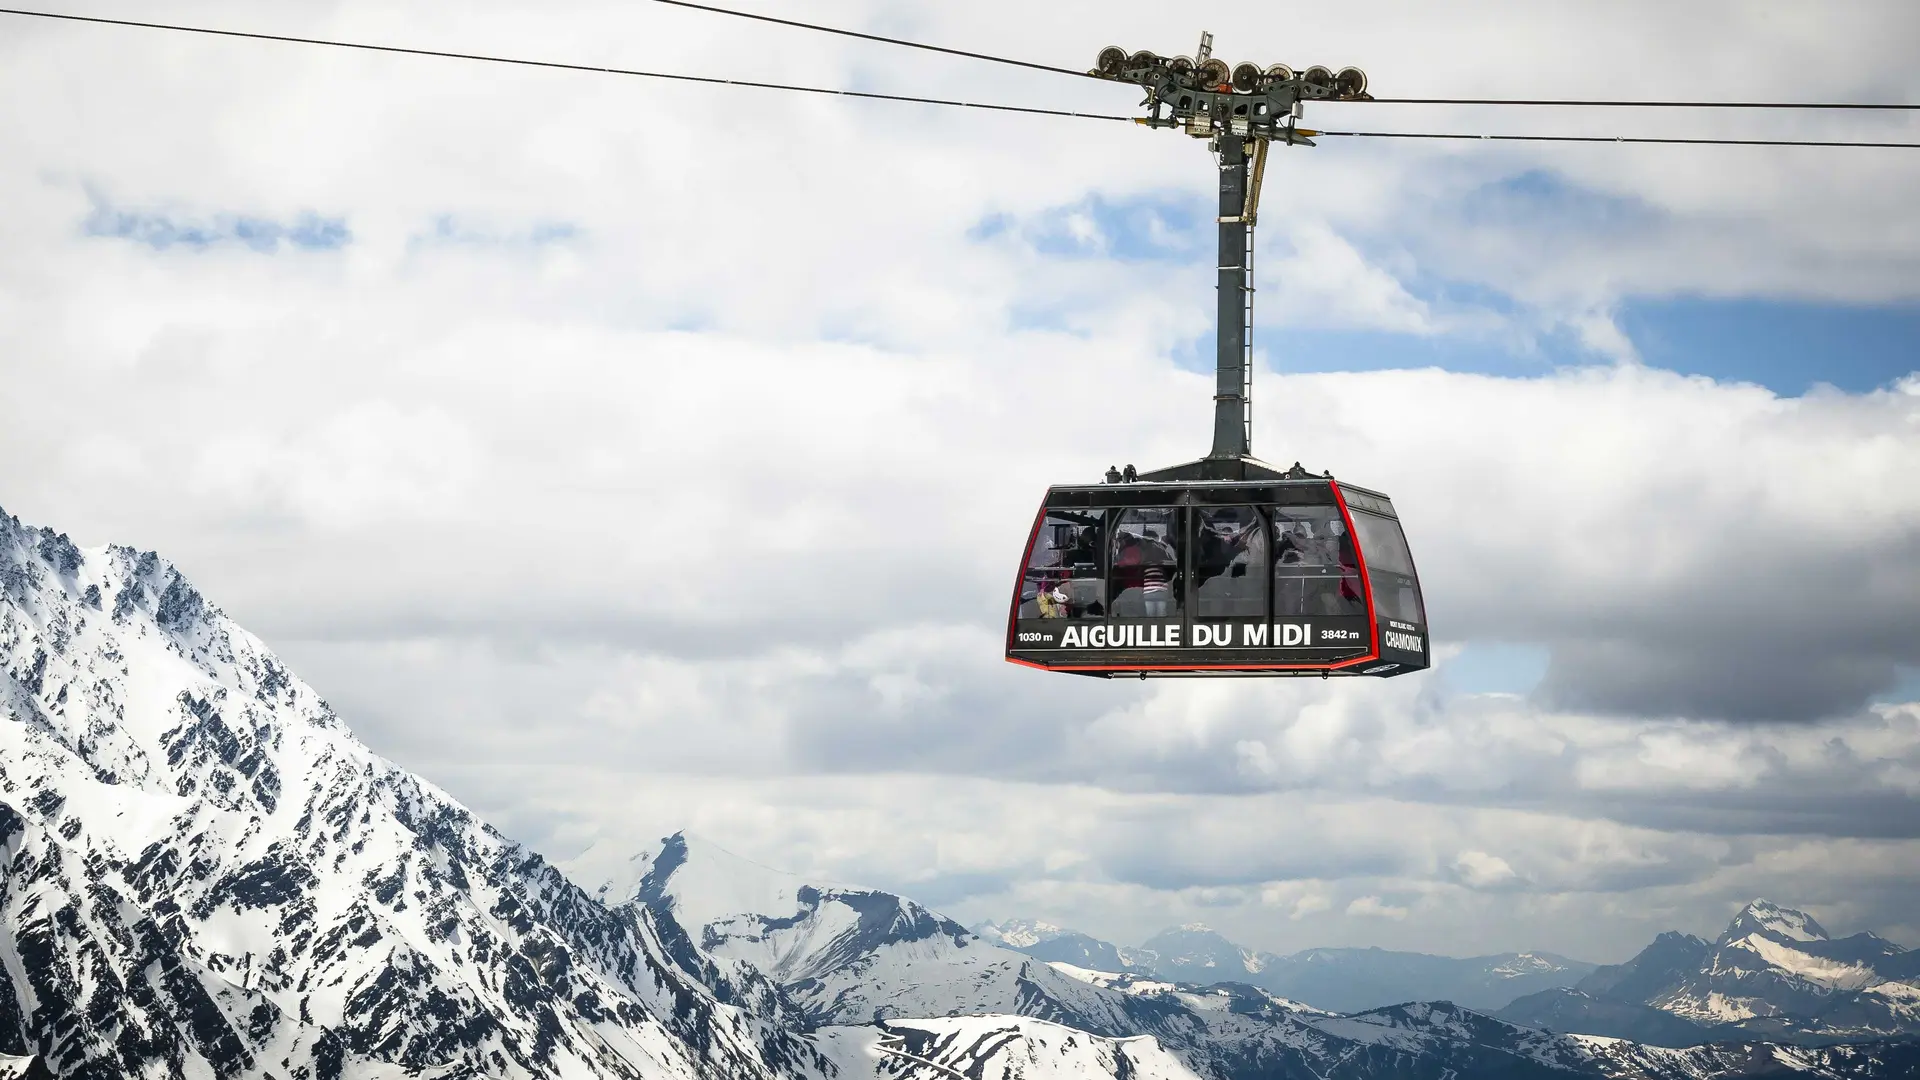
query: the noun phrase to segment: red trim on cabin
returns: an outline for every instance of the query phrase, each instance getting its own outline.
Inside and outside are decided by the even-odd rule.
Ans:
[[[1381,654],[1381,640],[1370,577],[1366,564],[1366,555],[1338,482],[1330,482],[1329,486],[1340,509],[1348,534],[1352,538],[1358,564],[1358,570],[1366,602],[1371,651],[1363,660],[1378,660]]]

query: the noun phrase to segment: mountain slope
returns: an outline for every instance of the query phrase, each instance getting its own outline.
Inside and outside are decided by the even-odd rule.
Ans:
[[[707,983],[678,966],[645,910],[607,911],[537,856],[507,841],[439,790],[377,757],[353,738],[319,697],[156,555],[118,547],[81,552],[67,538],[0,514],[0,790],[0,1052],[38,1055],[61,1076],[205,1075],[376,1076],[433,1068],[445,1075],[548,1076],[768,1077],[818,1064],[811,1045],[781,1029],[775,992],[762,980],[751,1012],[722,1002]]]
[[[1525,996],[1493,1014],[1515,1024],[1552,1031],[1567,1032],[1627,1040],[1659,1047],[1684,1048],[1714,1041],[1719,1028],[1704,1026],[1644,1004],[1596,997],[1574,989],[1562,988]],[[1737,1032],[1725,1032],[1726,1037],[1737,1037]]]
[[[971,1080],[1087,1080],[1092,1077],[1119,1080],[1201,1080],[1191,1070],[1150,1038],[1106,1039],[1052,1023],[1020,1017],[990,1016],[893,1021],[878,1027],[823,1029],[823,1045],[850,1075],[864,1068],[885,1070],[907,1076],[955,1076]]]

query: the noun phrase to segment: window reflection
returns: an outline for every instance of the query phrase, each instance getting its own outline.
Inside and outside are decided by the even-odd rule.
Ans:
[[[1410,554],[1399,523],[1392,519],[1357,510],[1352,515],[1374,590],[1376,610],[1383,617],[1416,624],[1424,624],[1424,614]]]
[[[1267,537],[1260,515],[1250,506],[1198,508],[1195,530],[1193,561],[1196,582],[1195,617],[1265,617],[1267,599]]]
[[[1120,514],[1113,533],[1111,553],[1112,614],[1122,617],[1166,618],[1180,615],[1180,511],[1174,508],[1142,508],[1125,510]]]
[[[1366,611],[1353,543],[1336,506],[1276,507],[1274,512],[1273,529],[1275,616],[1364,616]]]
[[[1106,613],[1105,584],[1100,562],[1104,529],[1099,512],[1081,513],[1065,510],[1049,510],[1037,535],[1024,577],[1019,619],[1103,617]]]

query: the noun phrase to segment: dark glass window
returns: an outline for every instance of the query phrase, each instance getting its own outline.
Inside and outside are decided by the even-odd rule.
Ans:
[[[1353,543],[1337,506],[1279,506],[1273,512],[1273,537],[1275,617],[1365,615],[1366,611]]]
[[[1196,585],[1194,614],[1195,618],[1238,617],[1263,618],[1266,614],[1268,583],[1268,536],[1260,515],[1250,506],[1196,508],[1193,566]]]
[[[1355,509],[1352,515],[1374,590],[1376,611],[1381,616],[1410,623],[1424,624],[1424,614],[1410,553],[1398,521]]]
[[[1100,511],[1082,512],[1065,509],[1048,510],[1035,541],[1023,582],[1019,619],[1104,617],[1106,613],[1105,581],[1101,561],[1105,531]]]
[[[1113,616],[1143,618],[1175,617],[1181,615],[1180,586],[1181,511],[1176,508],[1140,508],[1121,511],[1114,529],[1110,552],[1110,576]]]

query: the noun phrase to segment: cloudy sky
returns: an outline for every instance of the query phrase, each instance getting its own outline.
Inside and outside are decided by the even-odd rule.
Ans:
[[[963,920],[1039,916],[1125,943],[1195,920],[1261,949],[1370,944],[1460,954],[1525,947],[1618,961],[1664,928],[1711,934],[1754,895],[1810,908],[1834,931],[1920,941],[1920,216],[1920,152],[1336,142],[1275,153],[1262,206],[1255,450],[1392,493],[1423,571],[1440,666],[1397,681],[1105,683],[1014,668],[999,658],[1008,584],[1044,486],[1196,457],[1210,437],[1212,165],[1201,143],[1128,125],[863,102],[7,18],[0,26],[0,506],[34,524],[161,551],[324,692],[365,740],[552,857],[639,848],[680,827],[778,868],[901,889]],[[1920,13],[1910,3],[1296,4],[761,2],[755,9],[1075,67],[1108,44],[1186,53],[1207,28],[1228,60],[1364,66],[1377,94],[1920,101]],[[1120,113],[1136,104],[1127,89],[620,0],[261,4],[58,0],[57,10],[599,64]],[[1314,107],[1308,123],[1382,129],[1920,139],[1914,117],[1349,107]]]

